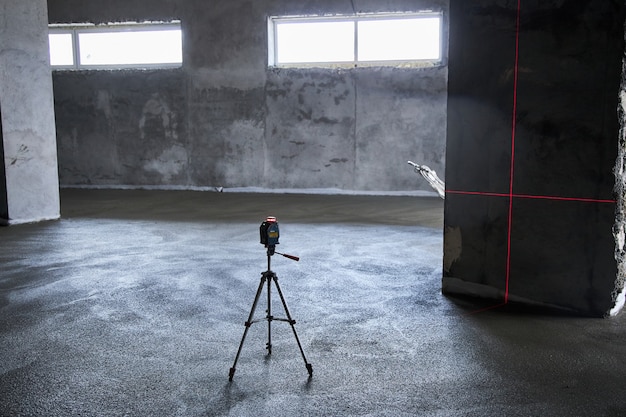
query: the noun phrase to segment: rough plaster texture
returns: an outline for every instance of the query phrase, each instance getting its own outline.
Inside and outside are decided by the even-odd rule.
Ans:
[[[179,70],[54,72],[61,185],[146,185],[202,187],[209,186],[285,188],[335,188],[345,190],[430,190],[428,184],[418,180],[406,166],[407,159],[416,160],[443,174],[445,157],[447,68],[412,69],[384,68],[320,69],[267,69],[267,18],[272,15],[349,14],[356,12],[392,12],[431,9],[447,12],[447,0],[368,2],[333,2],[245,1],[213,2],[209,8],[202,0],[168,1],[116,1],[107,3],[49,0],[50,23],[162,20],[180,19],[183,30],[183,67]]]
[[[615,300],[615,305],[610,313],[613,315],[618,313],[623,307],[626,302],[626,205],[625,197],[626,193],[626,59],[622,65],[622,81],[619,98],[618,117],[620,124],[618,154],[614,171],[616,179],[615,189],[617,201],[616,214],[616,219],[613,232],[615,237],[615,258],[617,262],[618,272],[615,290],[613,296]]]
[[[47,30],[47,9],[45,0],[28,1],[4,0],[0,3],[0,102],[2,122],[3,175],[1,184],[6,200],[6,210],[0,210],[3,215],[2,222],[12,224],[58,218],[60,213],[55,126],[52,83],[49,61]]]
[[[606,315],[617,302],[614,228],[615,214],[613,169],[617,157],[618,133],[617,101],[621,77],[621,61],[624,48],[623,3],[618,1],[597,2],[551,1],[530,4],[521,2],[517,96],[514,96],[517,3],[497,0],[485,1],[470,6],[464,0],[451,1],[448,135],[445,214],[444,292],[469,294],[509,301],[547,305],[579,314],[598,316]],[[513,148],[512,116],[514,99],[517,99],[515,139]]]

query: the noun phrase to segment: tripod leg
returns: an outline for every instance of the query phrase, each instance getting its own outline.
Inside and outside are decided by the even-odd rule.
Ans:
[[[269,356],[272,352],[271,333],[271,323],[273,319],[271,308],[271,278],[274,274],[270,271],[268,271],[267,288],[267,305],[266,316],[268,328],[268,341],[266,344],[266,348]]]
[[[247,333],[252,323],[252,321],[257,304],[265,282],[266,278],[265,274],[263,274],[257,290],[256,294],[248,319],[245,323],[245,328],[237,353],[233,365],[230,369],[229,374],[229,381],[232,381],[234,375],[236,370],[236,365],[240,355]]]
[[[290,314],[284,297],[278,282],[277,276],[274,274],[272,277],[279,295],[289,323],[291,327],[304,362],[310,378],[313,372],[312,366],[307,360],[303,349],[294,326],[297,321],[293,320]]]

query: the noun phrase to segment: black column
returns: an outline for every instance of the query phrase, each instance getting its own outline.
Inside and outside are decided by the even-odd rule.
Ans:
[[[615,220],[614,167],[617,156],[619,126],[617,112],[624,47],[624,3],[619,1],[585,2],[570,0],[552,1],[450,0],[449,86],[446,172],[445,241],[443,291],[448,294],[469,294],[492,299],[494,303],[519,302],[553,307],[577,314],[602,316],[612,307],[617,269],[614,253],[615,244],[612,229]]]
[[[5,224],[8,220],[8,205],[7,196],[6,175],[5,166],[4,149],[4,145],[2,123],[2,110],[0,106],[0,225]]]

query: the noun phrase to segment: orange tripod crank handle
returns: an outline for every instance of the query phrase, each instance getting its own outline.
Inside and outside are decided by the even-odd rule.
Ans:
[[[278,252],[274,252],[281,255],[287,258],[291,259],[295,261],[299,261],[300,258],[297,256],[286,254]]]

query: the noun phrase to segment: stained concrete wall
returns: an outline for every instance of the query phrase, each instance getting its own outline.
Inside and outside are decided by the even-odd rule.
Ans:
[[[51,23],[163,20],[181,19],[183,31],[183,67],[175,70],[54,72],[54,80],[59,150],[60,181],[64,185],[116,185],[205,186],[284,188],[336,188],[346,190],[433,190],[406,166],[407,159],[417,160],[444,175],[447,93],[447,67],[415,69],[385,68],[321,69],[267,69],[267,17],[273,15],[340,14],[432,10],[443,11],[447,20],[447,0],[335,1],[304,2],[259,0],[235,0],[209,3],[201,0],[161,1],[134,0],[103,2],[90,1],[48,0]]]
[[[617,156],[619,126],[617,108],[624,48],[624,1],[585,2],[564,0],[519,3],[502,0],[465,1],[452,0],[450,4],[449,86],[445,216],[444,293],[494,298],[494,303],[515,301],[549,306],[584,315],[603,316],[615,305],[617,273],[613,229],[616,212],[613,169]],[[519,48],[516,56],[517,22],[519,16]]]
[[[45,0],[1,0],[0,5],[0,97],[3,164],[0,164],[3,172],[0,176],[0,193],[4,194],[0,201],[0,222],[4,224],[14,224],[58,218],[60,213],[56,142],[52,82],[49,62],[47,5]]]

